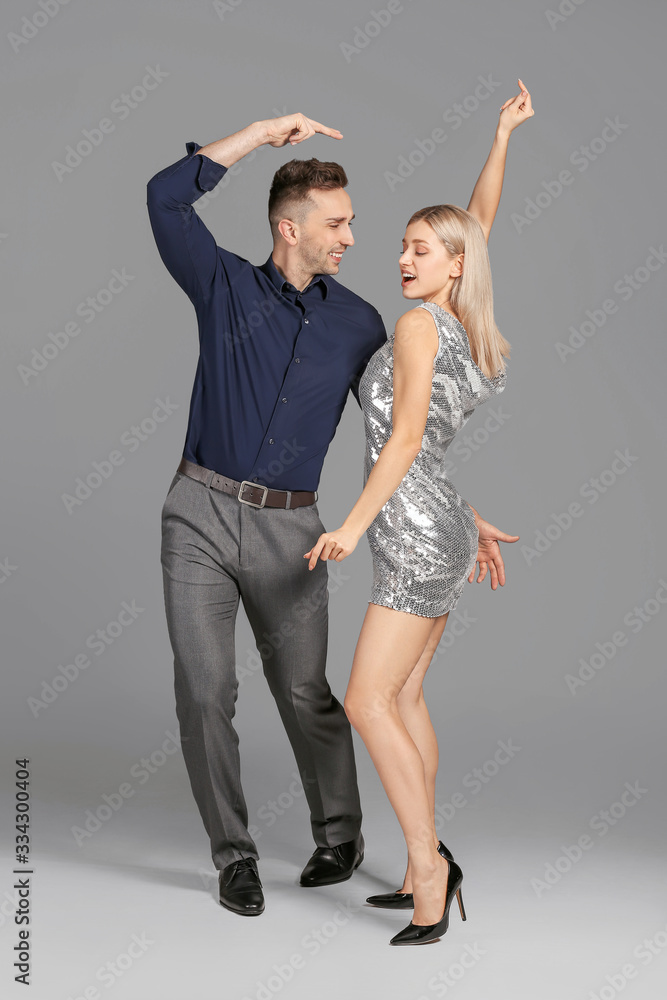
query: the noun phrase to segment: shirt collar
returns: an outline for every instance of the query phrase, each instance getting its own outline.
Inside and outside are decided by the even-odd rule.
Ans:
[[[259,269],[263,271],[270,279],[279,292],[282,294],[284,287],[291,285],[280,273],[272,259],[271,254],[267,260]],[[316,275],[301,294],[303,294],[316,284],[320,286],[323,298],[326,298],[329,290],[326,275]]]

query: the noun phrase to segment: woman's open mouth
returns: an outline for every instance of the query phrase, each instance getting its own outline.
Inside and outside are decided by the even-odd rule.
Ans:
[[[416,276],[411,272],[405,271],[401,272],[402,278],[401,283],[402,287],[407,287],[411,282],[416,280]]]

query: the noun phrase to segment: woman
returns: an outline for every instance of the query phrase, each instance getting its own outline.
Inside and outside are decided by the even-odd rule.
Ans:
[[[518,541],[483,521],[444,475],[444,456],[450,442],[478,405],[504,390],[509,344],[494,323],[491,276],[485,232],[472,213],[450,204],[420,209],[408,221],[399,262],[404,299],[423,301],[400,317],[393,334],[369,361],[358,388],[367,432],[363,492],[339,530],[322,534],[306,557],[312,570],[319,559],[340,561],[352,552],[366,530],[374,564],[372,593],[356,649],[345,701],[345,712],[367,747],[404,834],[408,851],[408,868],[401,892],[368,899],[379,906],[415,906],[412,922],[390,940],[392,945],[419,944],[435,939],[447,931],[451,901],[457,895],[461,916],[465,920],[461,888],[463,872],[437,836],[435,825],[435,787],[438,756],[437,741],[423,697],[422,682],[449,616],[479,562],[479,583],[490,573],[492,589],[506,581],[498,541]],[[528,93],[502,107],[512,107],[520,120],[533,114]]]

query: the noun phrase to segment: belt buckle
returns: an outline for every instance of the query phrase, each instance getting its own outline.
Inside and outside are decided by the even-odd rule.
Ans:
[[[252,506],[259,509],[263,508],[265,506],[266,500],[268,494],[269,488],[260,484],[245,480],[241,482],[237,498],[239,502]],[[254,489],[260,489],[265,491],[261,503],[255,503],[242,497],[243,490],[246,485]]]

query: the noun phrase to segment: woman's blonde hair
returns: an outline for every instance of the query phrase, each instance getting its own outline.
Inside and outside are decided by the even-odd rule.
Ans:
[[[480,224],[476,218],[467,211],[455,205],[443,204],[424,208],[414,213],[407,224],[423,220],[428,223],[449,255],[453,257],[464,254],[463,269],[461,275],[455,278],[450,296],[450,303],[467,332],[473,362],[491,379],[505,369],[504,358],[510,357],[510,344],[499,331],[494,319],[491,271],[486,241]]]

